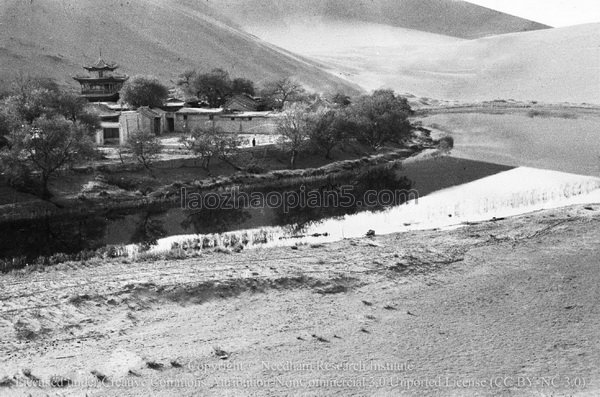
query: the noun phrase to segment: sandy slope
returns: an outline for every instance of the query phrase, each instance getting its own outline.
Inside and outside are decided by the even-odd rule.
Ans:
[[[448,232],[414,232],[367,239],[348,240],[320,247],[250,251],[235,255],[207,254],[200,259],[132,264],[105,262],[82,267],[65,265],[40,273],[4,275],[0,279],[0,330],[3,336],[0,346],[0,376],[9,375],[24,384],[23,367],[46,383],[52,374],[67,376],[80,383],[63,389],[3,387],[2,395],[43,395],[57,391],[66,396],[87,396],[304,395],[444,395],[464,396],[481,395],[596,395],[600,392],[599,351],[600,301],[598,271],[600,206],[546,211],[497,222],[483,223]],[[101,371],[113,387],[94,386],[91,370]],[[214,356],[216,345],[230,353],[225,361]],[[151,370],[143,363],[154,360],[165,367]]]
[[[227,21],[208,8],[203,2],[166,0],[105,0],[101,1],[83,0],[3,0],[0,4],[0,80],[13,78],[19,71],[53,77],[62,82],[75,84],[68,75],[85,72],[80,65],[97,60],[100,49],[106,59],[120,63],[122,72],[130,74],[155,74],[167,82],[186,69],[196,67],[207,69],[218,67],[225,68],[235,76],[241,76],[260,81],[288,75],[295,76],[309,86],[318,90],[341,89],[352,91],[349,84],[329,75],[312,62],[282,50],[230,25]]]
[[[513,166],[524,166],[549,169],[584,175],[600,177],[600,142],[598,135],[600,128],[600,118],[597,110],[592,113],[587,113],[581,110],[564,108],[561,112],[565,117],[547,115],[536,117],[529,117],[526,110],[507,111],[500,114],[451,113],[430,115],[421,120],[425,126],[433,130],[435,136],[450,134],[455,140],[453,156],[475,160],[486,161]]]
[[[556,102],[583,102],[600,103],[600,23],[563,28],[502,35],[474,40],[451,43],[442,40],[422,46],[410,46],[400,41],[399,45],[359,46],[337,50],[333,42],[328,52],[310,53],[313,57],[331,65],[333,69],[366,89],[389,87],[401,92],[410,92],[420,96],[471,101],[487,100],[496,98]]]
[[[310,29],[316,24],[328,24],[337,22],[354,23],[361,22],[386,25],[392,27],[411,29],[462,38],[477,38],[491,35],[549,28],[544,25],[483,7],[464,1],[448,0],[305,0],[301,2],[293,0],[207,0],[211,7],[235,21],[246,30],[256,34],[260,32],[262,38],[266,40],[277,39],[283,28],[302,22]]]
[[[367,90],[385,87],[422,96],[453,100],[476,101],[498,98],[555,102],[585,102],[600,103],[600,23],[556,29],[542,29],[526,21],[460,1],[426,0],[389,0],[340,2],[336,0],[300,2],[289,0],[273,2],[254,0],[221,0],[209,2],[210,6],[230,18],[244,29],[271,43],[318,60],[330,66],[330,70]]]

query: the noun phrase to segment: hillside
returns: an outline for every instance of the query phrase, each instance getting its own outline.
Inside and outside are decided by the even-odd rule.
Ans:
[[[322,91],[332,89],[350,92],[357,89],[350,84],[334,77],[320,69],[315,63],[276,47],[231,26],[201,2],[168,0],[104,0],[100,2],[91,0],[3,0],[0,4],[0,80],[10,80],[20,71],[36,75],[50,76],[62,83],[74,84],[69,75],[84,72],[80,65],[97,60],[100,49],[107,60],[119,62],[121,72],[131,74],[153,74],[166,81],[172,80],[185,69],[196,67],[206,69],[221,67],[228,70],[232,75],[250,78],[258,82],[283,76],[294,76],[311,88]]]
[[[442,36],[430,35],[426,44],[417,46],[407,41],[398,41],[377,46],[366,46],[362,43],[338,48],[334,40],[321,41],[318,51],[304,52],[319,60],[328,63],[333,70],[368,90],[387,86],[401,92],[408,92],[421,96],[468,101],[496,99],[534,100],[552,102],[600,103],[600,76],[598,72],[600,65],[600,24],[589,24],[570,27],[502,35],[473,40],[458,40],[451,42]],[[407,35],[416,35],[422,33],[407,31]]]
[[[469,39],[500,34],[549,28],[547,26],[463,1],[451,0],[307,0],[303,1],[289,0],[266,1],[262,0],[207,0],[211,7],[232,19],[246,30],[255,34],[261,33],[260,37],[268,41],[278,37],[279,28],[310,20],[317,24],[321,21],[346,22],[351,21],[373,23]]]

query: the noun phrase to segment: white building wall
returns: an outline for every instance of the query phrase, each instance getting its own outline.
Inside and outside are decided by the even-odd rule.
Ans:
[[[100,128],[100,129],[96,131],[95,136],[95,140],[97,145],[104,145],[104,129]]]
[[[187,130],[189,131],[198,128],[209,128],[216,127],[221,129],[225,132],[232,133],[261,134],[273,134],[276,130],[276,125],[274,117],[233,117],[225,115],[212,115],[212,121],[210,115],[202,114],[187,114],[187,120],[184,114],[175,113],[175,132],[181,133]]]
[[[276,125],[274,117],[252,117],[251,119],[247,117],[234,117],[234,119],[225,115],[222,115],[215,119],[216,121],[216,125],[226,132],[233,133],[258,134],[274,134],[276,131]]]
[[[183,133],[187,130],[192,130],[196,128],[207,128],[212,127],[213,123],[210,119],[210,115],[198,114],[187,114],[175,113],[175,132],[179,133]]]
[[[142,128],[141,123],[140,117],[138,113],[134,111],[129,111],[125,112],[122,112],[119,118],[120,129],[119,140],[119,144],[122,145],[126,144],[131,133]]]

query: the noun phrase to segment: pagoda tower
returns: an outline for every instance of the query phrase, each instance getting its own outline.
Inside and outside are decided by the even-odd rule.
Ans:
[[[127,75],[120,75],[113,73],[119,66],[115,63],[107,63],[101,56],[94,64],[83,66],[90,74],[86,76],[77,76],[73,78],[81,84],[81,96],[92,102],[116,102],[119,98],[119,92],[128,77]]]

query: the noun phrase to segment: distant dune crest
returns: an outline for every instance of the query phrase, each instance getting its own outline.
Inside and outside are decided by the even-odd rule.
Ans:
[[[314,91],[342,91],[348,94],[388,87],[400,92],[442,99],[470,101],[504,99],[600,103],[600,52],[600,23],[557,29],[458,0],[82,0],[3,0],[0,4],[0,80],[10,80],[20,71],[57,78],[62,83],[73,84],[69,76],[82,71],[81,65],[96,59],[101,48],[106,59],[121,63],[123,72],[129,74],[153,74],[167,82],[174,82],[178,74],[189,68],[211,69],[220,66],[235,76],[250,78],[258,83],[290,75]]]
[[[250,28],[267,24],[276,25],[294,23],[299,20],[315,18],[337,21],[358,21],[381,24],[468,39],[480,38],[485,36],[550,28],[549,26],[517,17],[460,0],[276,0],[208,0],[207,3],[214,9],[227,16],[244,28]]]

